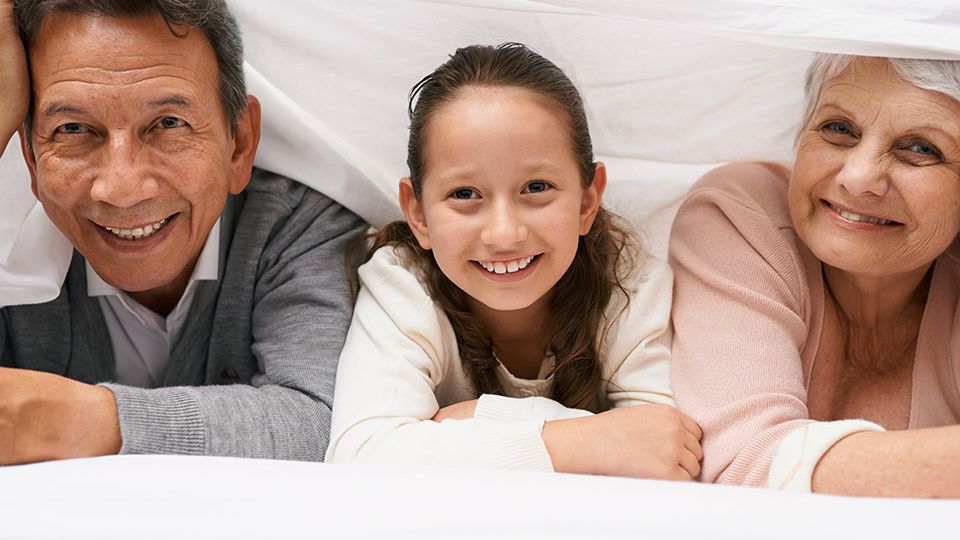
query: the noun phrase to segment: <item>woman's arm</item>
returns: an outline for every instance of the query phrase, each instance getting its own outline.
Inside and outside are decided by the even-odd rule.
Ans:
[[[12,0],[0,0],[0,74],[0,144],[0,154],[12,136],[21,126],[25,118],[29,104],[29,76],[23,46],[13,16]]]
[[[789,173],[784,169],[759,164],[739,163],[715,169],[696,184],[675,218],[671,237],[670,259],[675,275],[673,316],[674,333],[672,371],[673,387],[678,407],[692,416],[704,430],[703,481],[781,487],[785,479],[793,481],[789,488],[809,489],[810,474],[820,454],[788,452],[794,459],[779,459],[780,444],[793,433],[808,429],[821,451],[849,433],[877,428],[868,422],[852,421],[819,424],[809,418],[801,352],[806,348],[810,325],[814,323],[808,281],[808,272],[819,272],[819,265],[806,269],[787,209],[786,189]]]
[[[854,433],[842,439],[824,454],[813,473],[812,486],[814,492],[847,495],[909,497],[959,498],[960,492],[960,425],[900,431]]]

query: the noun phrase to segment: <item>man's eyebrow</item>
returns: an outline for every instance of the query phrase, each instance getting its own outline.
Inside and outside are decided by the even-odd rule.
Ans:
[[[43,109],[42,114],[43,117],[48,118],[60,114],[88,115],[87,111],[78,107],[57,102],[53,102]]]
[[[192,106],[193,102],[186,96],[179,94],[177,94],[149,102],[147,105],[152,108],[156,108],[173,105],[178,106]]]

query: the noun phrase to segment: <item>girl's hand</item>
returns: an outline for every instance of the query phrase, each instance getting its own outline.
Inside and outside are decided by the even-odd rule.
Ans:
[[[474,400],[464,401],[441,408],[434,416],[431,420],[439,422],[445,419],[451,419],[460,420],[473,418],[478,400]]]
[[[690,480],[699,475],[703,454],[699,441],[702,435],[700,428],[690,417],[669,405],[646,405],[613,409],[593,416],[545,423],[542,435],[556,471],[586,474],[611,475],[653,479]]]
[[[29,76],[24,49],[14,20],[12,0],[0,0],[0,154],[12,136],[22,124],[27,114],[30,98]]]

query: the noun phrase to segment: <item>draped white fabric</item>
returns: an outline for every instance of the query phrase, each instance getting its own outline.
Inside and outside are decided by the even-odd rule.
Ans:
[[[597,157],[607,162],[610,181],[607,203],[638,224],[676,199],[710,164],[739,159],[790,159],[792,137],[801,113],[802,75],[813,50],[869,55],[960,59],[960,4],[954,0],[675,0],[329,0],[231,1],[244,32],[249,90],[263,102],[263,137],[256,165],[293,177],[333,197],[377,226],[400,216],[395,196],[397,180],[405,173],[407,91],[415,82],[445,60],[456,47],[476,43],[524,42],[563,67],[585,95]],[[15,140],[0,159],[0,305],[45,301],[57,295],[69,258],[69,245],[45,219],[29,190],[29,181]],[[650,233],[664,241],[663,227]]]

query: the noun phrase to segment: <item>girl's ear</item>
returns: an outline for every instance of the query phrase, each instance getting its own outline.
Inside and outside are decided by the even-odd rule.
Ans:
[[[399,198],[401,209],[405,217],[407,223],[423,249],[430,250],[431,246],[429,232],[422,205],[420,200],[416,197],[412,183],[409,177],[403,177],[399,183]]]
[[[595,168],[593,180],[589,186],[583,189],[580,212],[580,235],[586,235],[591,228],[600,206],[607,181],[605,167],[602,162],[597,162]]]

